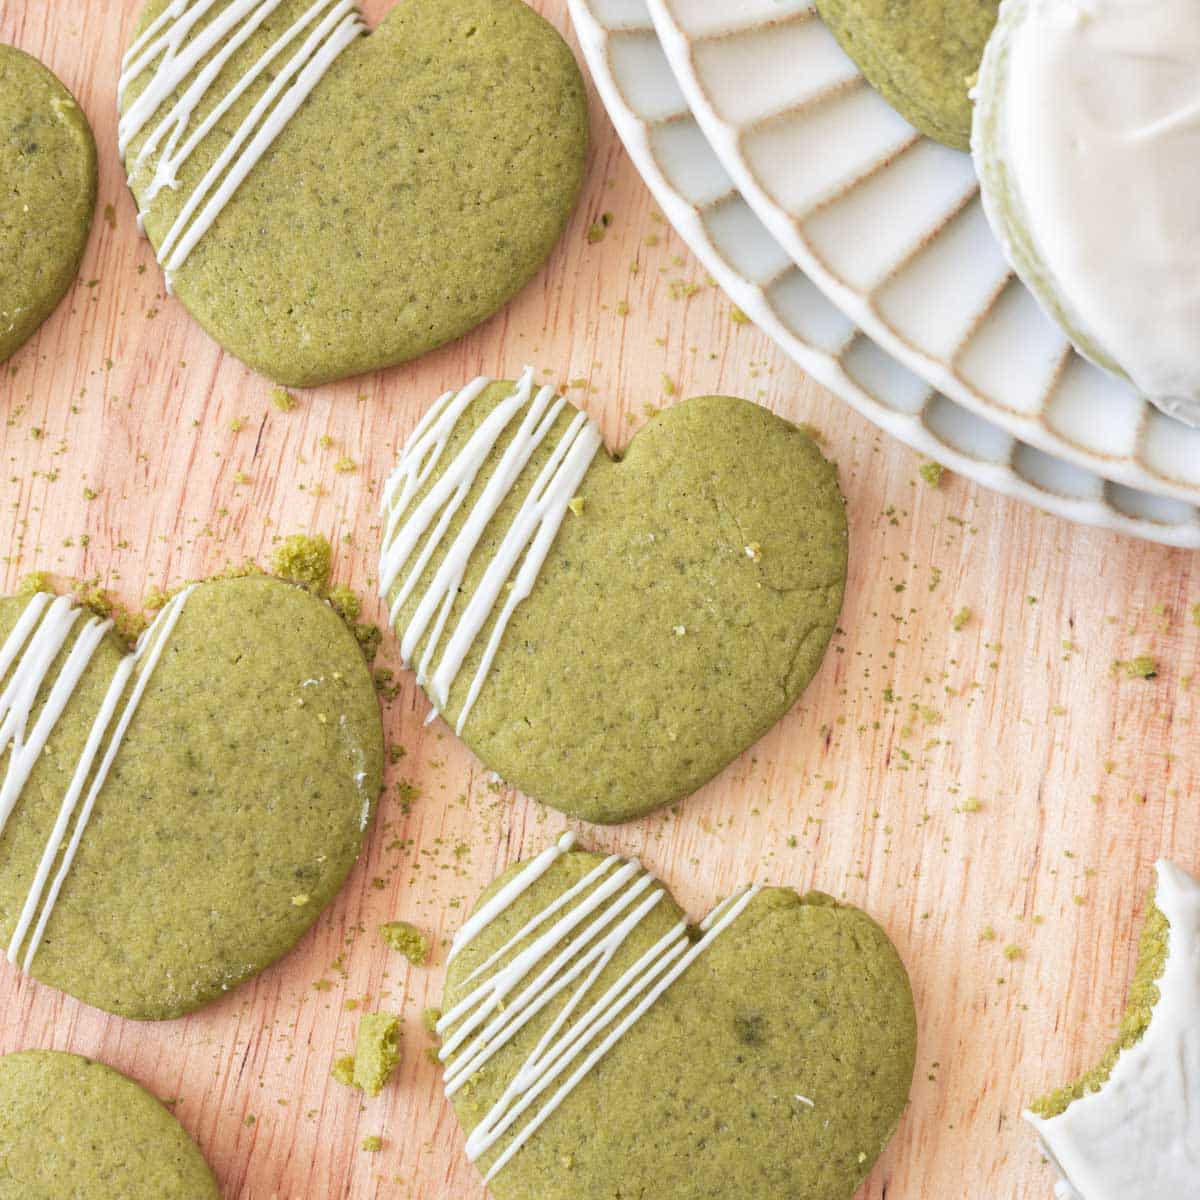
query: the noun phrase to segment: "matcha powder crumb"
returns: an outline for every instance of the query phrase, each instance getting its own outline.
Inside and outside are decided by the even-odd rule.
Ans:
[[[940,463],[930,461],[923,464],[919,469],[919,474],[926,484],[934,488],[940,487],[945,469]]]
[[[382,938],[389,947],[404,955],[414,966],[425,966],[429,959],[430,947],[428,939],[410,923],[402,921],[395,921],[381,925],[379,931]]]
[[[282,579],[297,583],[318,594],[325,592],[330,579],[332,559],[332,549],[328,540],[323,537],[314,537],[302,534],[289,536],[275,551],[272,560],[272,571]]]
[[[1129,660],[1118,660],[1113,663],[1113,673],[1123,673],[1129,678],[1149,680],[1157,677],[1158,671],[1157,659],[1149,655],[1141,655]]]
[[[17,596],[27,598],[39,593],[53,591],[48,574],[44,572],[33,572],[22,579],[18,589]]]
[[[353,1070],[353,1084],[370,1097],[378,1096],[390,1079],[400,1061],[400,1019],[393,1014],[384,1012],[365,1014],[359,1024]]]

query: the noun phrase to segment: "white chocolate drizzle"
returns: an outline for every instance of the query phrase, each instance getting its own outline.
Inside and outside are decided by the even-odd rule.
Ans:
[[[206,24],[202,23],[218,0],[173,0],[130,47],[124,58],[118,88],[118,105],[122,104],[129,86],[149,70],[151,80],[118,121],[118,147],[123,163],[132,142],[162,113],[148,133],[128,171],[130,175],[159,152],[141,204],[150,204],[163,188],[179,188],[179,171],[246,92],[265,76],[270,82],[189,196],[157,251],[169,284],[244,181],[339,56],[366,30],[355,0],[317,0],[263,52],[194,129],[189,131],[196,113],[234,56],[284,0],[231,0]],[[167,102],[186,82],[187,86],[163,114]],[[301,43],[290,56],[277,63],[297,40]]]
[[[750,887],[721,903],[700,926],[702,936],[693,943],[684,920],[674,925],[595,999],[589,999],[601,975],[666,893],[637,861],[611,855],[537,914],[466,978],[479,984],[438,1021],[446,1096],[453,1096],[555,999],[572,988],[569,997],[500,1096],[467,1139],[467,1156],[473,1162],[497,1146],[532,1109],[532,1115],[515,1131],[484,1177],[486,1183],[503,1169],[610,1050],[739,916],[761,889]],[[574,847],[576,838],[570,833],[529,863],[467,922],[452,944],[451,961]]]
[[[1154,904],[1168,921],[1168,953],[1148,1028],[1137,1043],[1121,1052],[1106,1083],[1073,1102],[1061,1114],[1045,1120],[1028,1111],[1024,1116],[1036,1130],[1044,1150],[1062,1176],[1055,1193],[1064,1200],[1193,1200],[1200,1188],[1200,882],[1169,862],[1159,861]]]
[[[402,661],[409,666],[422,640],[426,639],[416,676],[439,710],[445,707],[461,667],[490,619],[495,620],[455,725],[460,734],[484,685],[514,610],[530,595],[569,506],[603,441],[597,428],[581,411],[572,419],[537,476],[451,630],[446,625],[480,540],[563,412],[567,402],[547,386],[534,393],[533,368],[526,368],[513,393],[489,412],[418,504],[415,495],[429,481],[459,420],[492,381],[480,377],[458,393],[445,393],[421,420],[404,447],[399,464],[387,482],[383,498],[385,527],[380,567],[380,593],[386,597],[396,588],[389,612],[393,625],[442,546],[452,521],[476,483],[502,436],[519,417],[519,426],[494,465],[464,523],[438,563],[401,636]]]
[[[0,834],[17,805],[37,761],[113,622],[91,616],[78,634],[64,663],[51,682],[50,673],[82,614],[66,597],[37,593],[31,598],[0,650],[0,680],[12,673],[0,697],[0,753],[8,751],[8,763],[0,789]],[[23,970],[29,971],[111,768],[150,679],[192,589],[188,588],[174,596],[118,666],[86,738],[5,955],[15,965],[28,935]],[[48,684],[50,691],[31,729],[30,723],[37,698]],[[58,871],[50,876],[61,855]]]

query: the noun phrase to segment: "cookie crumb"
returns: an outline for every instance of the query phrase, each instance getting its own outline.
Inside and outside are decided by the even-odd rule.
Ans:
[[[1156,678],[1158,673],[1158,666],[1157,661],[1152,655],[1141,655],[1129,660],[1114,660],[1112,667],[1113,673],[1123,673],[1129,678],[1137,678],[1148,680]]]
[[[335,1061],[330,1073],[332,1078],[337,1082],[348,1087],[354,1087],[355,1059],[353,1055],[347,1055]]]
[[[296,534],[287,538],[275,551],[272,558],[272,568],[274,573],[281,578],[301,585],[318,594],[323,594],[328,585],[332,567],[332,547],[325,537]]]
[[[399,952],[415,966],[425,966],[429,960],[430,950],[429,940],[410,923],[403,921],[396,921],[383,924],[379,928],[380,936],[389,947]]]
[[[364,1015],[359,1024],[353,1070],[353,1083],[369,1097],[378,1096],[392,1076],[400,1061],[400,1019],[392,1013],[377,1012]]]

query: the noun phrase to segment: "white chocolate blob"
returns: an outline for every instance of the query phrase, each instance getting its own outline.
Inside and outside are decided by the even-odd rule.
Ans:
[[[1141,393],[1184,422],[1200,425],[1200,6],[1193,0],[1006,0],[981,70],[973,142],[987,212],[1015,269],[1087,357],[1126,376]]]

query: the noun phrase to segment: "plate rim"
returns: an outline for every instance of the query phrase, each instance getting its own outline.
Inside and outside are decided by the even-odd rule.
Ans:
[[[617,84],[610,57],[610,43],[615,35],[656,34],[654,24],[609,29],[593,11],[594,0],[567,0],[570,17],[595,85],[625,149],[665,216],[726,294],[795,363],[875,425],[912,450],[947,466],[950,470],[986,488],[1072,522],[1183,549],[1200,549],[1200,510],[1194,510],[1192,523],[1163,523],[1127,515],[1104,498],[1086,499],[1065,496],[1037,486],[1016,472],[1010,462],[1001,465],[971,458],[937,436],[917,414],[904,414],[881,403],[850,377],[839,359],[807,343],[782,323],[767,300],[764,289],[735,271],[711,241],[697,207],[679,193],[659,165],[650,142],[650,123],[631,108]],[[1133,485],[1132,490],[1157,496]],[[1049,457],[1064,461],[1060,455],[1049,453]]]
[[[1044,420],[1023,415],[983,397],[950,365],[928,356],[882,317],[871,300],[844,282],[801,235],[789,214],[770,197],[746,162],[740,148],[741,129],[724,119],[712,104],[697,69],[691,36],[677,20],[670,0],[644,0],[664,51],[692,112],[721,163],[752,210],[792,260],[860,328],[890,356],[922,378],[948,398],[1031,447],[1121,485],[1148,494],[1200,505],[1200,487],[1155,473],[1144,461],[1127,456],[1097,454],[1056,433]],[[1141,396],[1135,444],[1142,445],[1149,421],[1156,419],[1156,409]],[[779,22],[782,16],[736,26],[714,37],[746,32]],[[820,20],[814,2],[806,5],[811,19]],[[1009,287],[1015,277],[1011,269],[1000,291]],[[914,141],[924,136],[914,132]]]

